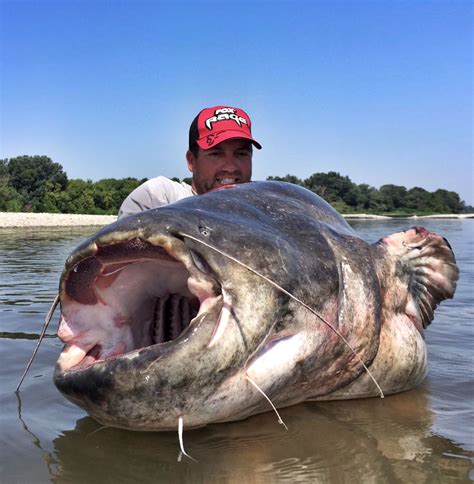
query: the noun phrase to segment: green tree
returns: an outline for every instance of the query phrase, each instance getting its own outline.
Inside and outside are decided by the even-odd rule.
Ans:
[[[407,191],[405,202],[407,209],[412,211],[421,212],[426,211],[430,205],[430,200],[431,194],[426,190],[420,187],[414,187]]]
[[[103,179],[98,181],[93,184],[94,196],[94,200],[98,213],[111,214],[116,214],[125,198],[136,188],[148,179],[139,180],[135,178],[131,178],[117,179],[111,178],[109,179]]]
[[[49,181],[45,183],[45,193],[41,203],[38,207],[38,211],[50,213],[67,213],[68,209],[68,204],[70,199],[66,191],[62,189],[60,184]]]
[[[461,213],[474,213],[474,206],[468,205],[463,201],[461,203],[463,207]]]
[[[8,160],[4,159],[0,161],[0,211],[20,211],[22,207],[22,198],[20,195],[10,183],[10,177],[8,171]]]
[[[463,211],[464,205],[460,199],[459,195],[455,192],[443,189],[439,189],[434,192],[430,198],[431,209],[435,212],[442,213],[460,213]]]
[[[64,195],[61,199],[60,211],[64,213],[89,214],[96,214],[97,210],[95,206],[94,197],[94,191],[93,182],[90,180],[85,181],[81,179],[71,179],[68,184]]]
[[[372,190],[370,193],[369,212],[381,214],[393,210],[387,206],[386,200],[383,194],[377,189]]]
[[[41,210],[46,192],[48,188],[47,182],[51,182],[54,186],[58,186],[62,190],[66,189],[67,181],[67,176],[60,164],[53,162],[48,156],[22,156],[8,159],[7,167],[11,186],[22,196],[23,208],[35,211]]]
[[[405,187],[392,184],[387,184],[382,186],[381,186],[379,190],[382,196],[388,211],[398,210],[406,207],[406,201],[407,191]]]
[[[103,179],[93,183],[93,191],[94,205],[98,212],[103,213],[109,213],[113,212],[115,213],[119,210],[116,206],[116,193],[118,184],[118,180],[112,179]]]
[[[9,177],[8,166],[8,159],[0,159],[0,178],[7,178]]]
[[[352,185],[352,186],[342,193],[341,194],[340,196],[344,204],[345,204],[349,207],[356,209],[359,204],[359,191],[357,185],[353,184]]]
[[[354,191],[355,185],[347,176],[342,176],[336,172],[329,172],[327,173],[315,173],[308,178],[304,180],[304,186],[321,196],[330,203],[337,202],[342,202],[347,203],[346,200],[350,201],[354,201],[355,195]]]
[[[364,211],[370,210],[371,202],[371,198],[373,193],[376,189],[366,184],[360,184],[356,186],[357,194],[357,209]]]
[[[297,185],[303,186],[303,181],[295,176],[287,174],[287,175],[283,177],[275,176],[271,176],[267,177],[268,182],[269,181],[277,181],[291,183]]]

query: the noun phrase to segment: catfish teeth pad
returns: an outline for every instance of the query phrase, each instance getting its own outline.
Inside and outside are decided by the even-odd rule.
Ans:
[[[366,244],[328,203],[304,188],[281,182],[251,182],[212,192],[152,210],[133,214],[105,227],[73,251],[66,262],[60,283],[61,314],[58,335],[65,346],[56,365],[54,381],[61,392],[102,424],[137,430],[176,430],[180,417],[187,428],[241,419],[272,409],[264,394],[279,408],[309,400],[351,399],[381,395],[374,378],[386,395],[407,390],[421,382],[426,372],[426,347],[423,333],[433,319],[436,305],[453,295],[459,274],[451,248],[445,239],[419,226],[388,236],[373,244]]]

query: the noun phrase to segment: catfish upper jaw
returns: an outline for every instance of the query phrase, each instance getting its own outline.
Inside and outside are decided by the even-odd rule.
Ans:
[[[92,365],[105,364],[111,360],[119,358],[131,359],[140,356],[144,351],[167,352],[183,338],[195,337],[195,331],[206,313],[220,313],[222,305],[221,285],[201,256],[188,249],[182,241],[174,237],[162,235],[151,240],[145,240],[132,233],[128,238],[121,236],[116,240],[108,235],[108,240],[97,239],[70,256],[61,280],[60,287],[61,317],[57,335],[65,345],[57,364],[57,373],[82,371]]]

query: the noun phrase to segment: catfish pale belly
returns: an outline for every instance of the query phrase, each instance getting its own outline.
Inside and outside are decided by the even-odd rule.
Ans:
[[[125,217],[103,229],[79,246],[68,258],[60,282],[61,316],[58,335],[65,345],[55,369],[54,382],[61,392],[102,424],[136,430],[175,430],[181,418],[187,428],[242,419],[272,409],[263,393],[279,408],[310,400],[348,399],[380,395],[372,376],[386,395],[407,390],[421,382],[426,373],[426,348],[423,335],[439,302],[454,295],[458,272],[452,250],[445,239],[418,226],[389,236],[371,245],[363,241],[331,206],[312,192],[294,185],[276,182],[252,182],[182,200],[176,203]]]

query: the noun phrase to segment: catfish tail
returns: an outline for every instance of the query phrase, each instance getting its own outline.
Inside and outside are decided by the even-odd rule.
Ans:
[[[395,233],[380,240],[372,246],[374,250],[374,259],[384,299],[384,305],[391,310],[404,313],[415,325],[421,333],[433,320],[435,307],[442,301],[453,297],[459,275],[459,271],[451,247],[446,239],[421,227],[414,227],[403,232]]]

